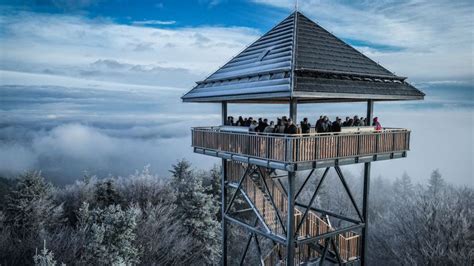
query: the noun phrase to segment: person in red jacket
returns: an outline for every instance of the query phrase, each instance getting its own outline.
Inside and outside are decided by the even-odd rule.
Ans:
[[[382,127],[378,120],[378,117],[375,117],[373,120],[373,124],[371,125],[375,126],[375,130],[377,131],[381,131],[382,129]]]

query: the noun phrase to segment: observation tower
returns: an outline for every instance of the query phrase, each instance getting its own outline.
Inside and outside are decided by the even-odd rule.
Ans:
[[[249,132],[248,128],[224,125],[228,116],[227,109],[228,104],[246,104],[250,103],[269,104],[289,104],[289,117],[297,123],[297,104],[315,103],[367,102],[367,121],[372,121],[375,101],[421,100],[425,95],[407,82],[405,77],[397,76],[338,38],[296,10],[289,16],[211,75],[198,84],[181,98],[185,102],[220,103],[222,107],[222,126],[192,128],[192,146],[195,153],[222,158],[222,208],[223,266],[228,264],[228,227],[230,223],[248,230],[245,248],[242,252],[240,260],[243,265],[252,242],[261,265],[293,265],[330,262],[340,264],[366,264],[367,249],[370,172],[372,162],[406,157],[410,144],[410,130],[401,128],[385,128],[378,130],[371,126],[343,128],[340,132],[324,133],[286,134]],[[358,218],[348,217],[339,213],[313,206],[328,173],[333,168]],[[343,165],[363,164],[364,172],[362,204],[357,202],[341,170]],[[306,187],[312,189],[309,201],[304,202],[300,199],[301,193]],[[265,240],[271,245],[261,245]]]

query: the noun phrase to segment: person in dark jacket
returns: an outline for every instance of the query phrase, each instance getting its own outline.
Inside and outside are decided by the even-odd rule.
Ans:
[[[351,127],[354,126],[354,120],[353,119],[349,119],[348,124],[347,122],[347,127]]]
[[[308,122],[308,118],[304,118],[303,121],[300,122],[301,129],[303,134],[307,134],[310,133],[311,124],[309,123]]]
[[[288,122],[287,127],[285,129],[285,134],[297,134],[297,128],[295,124],[293,122],[291,118],[287,120]]]
[[[349,126],[349,123],[350,117],[346,117],[345,121],[342,123],[342,126],[345,127]]]
[[[357,115],[355,115],[354,118],[354,126],[355,126],[357,127],[362,126],[361,121]]]
[[[245,124],[244,120],[243,120],[242,116],[239,116],[239,117],[236,123],[237,126],[244,126]]]
[[[229,126],[233,126],[234,125],[234,121],[232,116],[228,116],[227,121],[226,119],[225,125]]]
[[[322,114],[318,120],[317,120],[315,124],[315,128],[316,132],[320,133],[318,132],[320,132],[319,129],[321,129],[321,123],[323,122],[323,118]]]
[[[335,121],[332,124],[332,128],[331,126],[332,132],[341,132],[342,121],[338,116]]]
[[[259,120],[259,124],[257,129],[259,133],[260,132],[264,132],[265,129],[268,125],[268,119],[263,119],[262,122],[260,118]]]
[[[246,120],[245,126],[250,127],[251,124],[253,124],[253,119],[254,118],[250,117]]]

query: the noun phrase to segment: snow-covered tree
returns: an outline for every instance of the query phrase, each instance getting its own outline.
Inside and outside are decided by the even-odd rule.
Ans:
[[[35,255],[33,258],[35,266],[54,266],[58,263],[54,260],[54,254],[46,248],[46,241],[44,241],[43,249],[41,250],[39,254],[38,254],[37,250]]]
[[[41,245],[42,235],[46,234],[48,230],[62,223],[62,206],[55,204],[53,200],[54,190],[51,184],[45,181],[39,172],[30,172],[20,177],[15,187],[6,198],[5,218],[4,225],[7,228],[3,231],[8,232],[8,236],[3,237],[10,237],[10,242],[1,253],[6,252],[0,255],[0,262],[2,256],[8,256],[17,258],[16,264],[23,264],[30,260],[35,251],[35,247]]]
[[[95,202],[98,206],[102,208],[107,206],[121,204],[122,200],[115,183],[115,180],[111,178],[106,178],[108,179],[98,181],[96,184],[95,198]]]
[[[198,250],[195,249],[196,254],[202,254],[200,258],[203,263],[210,264],[217,262],[220,254],[219,243],[220,239],[219,234],[220,225],[215,218],[219,208],[217,201],[210,195],[206,193],[201,181],[192,171],[190,163],[185,160],[181,160],[175,165],[173,165],[171,172],[173,174],[172,178],[171,185],[176,191],[176,215],[177,219],[182,219],[184,226],[193,237],[197,243]]]
[[[141,263],[145,265],[171,265],[175,264],[186,265],[192,265],[201,255],[191,252],[199,247],[195,246],[197,243],[182,224],[183,220],[175,219],[176,206],[174,204],[164,205],[156,205],[148,204],[143,210],[137,226],[137,241],[143,248],[143,255]]]
[[[6,216],[6,224],[11,227],[20,238],[34,237],[42,230],[49,226],[53,225],[57,223],[62,211],[62,206],[56,206],[53,201],[53,188],[51,184],[45,181],[39,172],[30,172],[21,177],[17,184],[16,188],[7,196],[7,207],[5,212]]]
[[[137,218],[140,214],[140,210],[134,206],[124,210],[118,205],[109,205],[103,209],[97,208],[90,210],[88,204],[84,203],[80,210],[79,225],[80,232],[84,235],[86,244],[81,259],[82,263],[89,264],[107,265],[114,264],[137,264],[139,261],[139,248],[133,245],[136,239]]]

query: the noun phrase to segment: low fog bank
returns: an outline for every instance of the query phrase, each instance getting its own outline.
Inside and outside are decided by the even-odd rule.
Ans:
[[[160,175],[168,173],[169,165],[182,158],[188,158],[197,168],[208,169],[220,161],[215,158],[193,154],[191,146],[190,127],[216,125],[220,122],[220,106],[216,104],[185,104],[180,102],[181,90],[135,87],[118,89],[113,86],[79,88],[55,86],[25,85],[1,85],[0,98],[0,176],[14,177],[29,170],[42,170],[44,175],[59,183],[70,183],[74,180],[82,177],[85,171],[99,176],[116,175],[125,176],[149,164],[151,170]],[[472,90],[464,85],[456,87],[453,92],[447,93],[447,86],[420,84],[428,95],[424,101],[385,103],[376,103],[374,115],[379,117],[383,126],[408,128],[412,130],[410,151],[407,158],[373,163],[373,175],[391,179],[402,176],[405,171],[417,182],[425,181],[434,169],[438,169],[450,183],[473,186],[473,130],[474,126]],[[365,116],[365,103],[360,103],[346,104],[308,104],[299,106],[298,118],[308,117],[313,124],[320,114],[330,115],[331,119],[354,115]],[[229,114],[235,116],[267,117],[272,120],[289,112],[286,105],[229,105]],[[360,165],[346,167],[356,173],[361,171]]]
[[[101,176],[112,175],[125,176],[149,164],[152,171],[162,175],[167,174],[169,166],[181,158],[186,158],[199,168],[208,169],[220,160],[211,157],[193,154],[191,146],[190,127],[205,124],[217,124],[219,119],[202,119],[204,120],[181,121],[173,123],[155,124],[125,127],[114,127],[86,125],[77,123],[69,123],[48,128],[35,127],[29,128],[25,124],[0,128],[0,157],[2,162],[0,169],[0,176],[13,177],[28,170],[41,170],[45,175],[60,183],[69,183],[87,173]],[[436,111],[423,114],[418,112],[388,113],[383,112],[375,112],[382,120],[384,125],[394,127],[406,127],[412,130],[410,151],[407,158],[373,163],[373,175],[391,179],[402,176],[405,172],[411,175],[416,183],[426,180],[434,169],[438,169],[451,184],[472,185],[473,168],[472,141],[472,113],[459,111],[443,112]],[[356,173],[362,170],[361,165],[347,167]]]
[[[113,175],[126,176],[149,164],[150,170],[160,175],[167,174],[169,166],[181,158],[186,157],[204,168],[210,166],[202,156],[195,155],[191,152],[190,131],[185,125],[146,127],[122,129],[104,129],[78,124],[65,124],[46,130],[30,131],[26,128],[14,127],[8,127],[0,130],[0,135],[8,134],[12,131],[23,131],[23,136],[29,136],[24,139],[17,139],[0,143],[0,156],[2,163],[0,167],[0,176],[14,177],[25,171],[34,169],[42,171],[44,175],[49,177],[57,183],[70,183],[77,179],[82,177],[85,173],[102,176]],[[176,132],[174,137],[170,137],[165,131]],[[179,128],[187,128],[181,132],[175,130]]]

